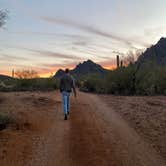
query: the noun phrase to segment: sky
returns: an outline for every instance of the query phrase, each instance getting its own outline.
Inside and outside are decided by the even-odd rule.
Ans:
[[[116,54],[120,55],[122,58],[128,55],[129,52],[136,52],[139,50],[144,50],[157,42],[162,37],[166,36],[166,0],[139,0],[135,1],[131,0],[46,0],[0,0],[0,9],[7,9],[9,17],[4,27],[0,28],[0,74],[4,74],[11,75],[12,69],[17,70],[30,69],[37,71],[41,77],[53,75],[59,68],[72,68],[79,63],[88,59],[90,59],[106,68],[113,68],[116,63]]]

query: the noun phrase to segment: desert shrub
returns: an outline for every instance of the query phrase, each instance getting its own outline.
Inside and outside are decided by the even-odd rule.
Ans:
[[[117,94],[129,95],[133,93],[134,84],[133,82],[133,78],[134,70],[135,70],[133,65],[129,65],[129,67],[122,67],[111,72],[108,76],[106,82],[106,86],[108,93]]]
[[[57,79],[53,78],[36,78],[32,79],[18,79],[6,80],[2,82],[1,80],[0,85],[0,91],[7,91],[5,92],[14,91],[35,91],[33,90],[40,91],[44,91],[53,90],[57,89],[59,85],[59,81]]]
[[[143,66],[138,69],[138,66],[135,64],[130,64],[130,65],[126,67],[122,67],[110,72],[106,76],[102,77],[101,75],[90,74],[92,75],[85,76],[79,81],[79,85],[81,90],[89,92],[106,93],[108,93],[118,95],[154,95],[158,94],[162,95],[166,95],[166,67],[160,66],[160,67],[154,64],[150,63]]]
[[[0,124],[6,123],[6,124],[10,122],[10,118],[9,115],[8,115],[4,113],[0,113]]]
[[[40,90],[40,91],[51,90],[57,89],[58,85],[58,81],[54,78],[35,78],[33,79],[19,79],[17,80],[16,89],[18,91],[25,91]]]
[[[136,88],[137,94],[146,95],[150,95],[161,94],[165,95],[166,87],[166,67],[162,67],[154,66],[153,67],[148,69],[140,70],[137,75],[136,86]]]
[[[78,81],[80,82],[76,84],[80,86],[80,90],[90,92],[105,93],[106,93],[105,82],[105,77],[100,75],[101,74],[90,74],[86,76],[85,76]]]
[[[3,79],[0,80],[0,91],[32,91],[36,90],[39,91],[52,90],[57,89],[59,85],[59,81],[53,77],[47,78],[39,78],[37,72],[33,70],[24,70],[20,71],[16,71],[15,74],[15,76],[18,78],[11,78],[11,77]]]
[[[2,80],[4,81],[0,80],[0,91],[2,91],[6,92],[11,91],[15,89],[16,81],[14,78],[13,80],[11,79],[7,80]]]
[[[8,117],[10,116],[4,113],[0,112],[0,130],[1,130],[5,129],[7,124],[8,124],[12,121],[10,117]]]

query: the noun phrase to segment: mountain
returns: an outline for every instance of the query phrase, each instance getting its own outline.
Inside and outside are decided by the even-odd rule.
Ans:
[[[55,77],[58,78],[60,78],[63,74],[64,76],[65,71],[61,69],[60,69],[56,72]]]
[[[152,63],[159,66],[166,66],[166,38],[163,38],[163,37],[156,43],[158,44],[153,45],[149,48],[139,57],[137,62],[143,65],[144,64]]]
[[[9,76],[3,75],[0,74],[0,81],[8,80],[13,79],[13,78]]]
[[[109,70],[104,69],[103,67],[98,64],[97,64],[90,60],[86,60],[88,61],[84,61],[83,63],[79,63],[74,69],[70,71],[71,74],[76,77],[80,77],[88,74],[97,74],[106,75],[104,74],[108,73]],[[56,79],[57,78],[61,77],[64,73],[65,72],[61,69],[57,71],[55,75]]]

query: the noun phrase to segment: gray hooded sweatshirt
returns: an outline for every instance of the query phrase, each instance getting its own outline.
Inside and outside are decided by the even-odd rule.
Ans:
[[[70,74],[65,74],[60,80],[60,92],[66,91],[67,92],[71,92],[73,88],[74,91],[75,89],[75,84],[74,80]]]

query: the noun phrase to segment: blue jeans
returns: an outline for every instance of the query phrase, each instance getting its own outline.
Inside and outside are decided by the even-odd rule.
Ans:
[[[67,114],[68,111],[69,113],[70,109],[70,92],[63,91],[62,93],[63,105],[64,114]]]

